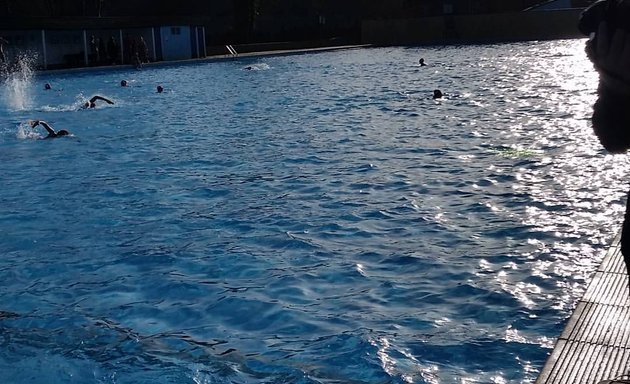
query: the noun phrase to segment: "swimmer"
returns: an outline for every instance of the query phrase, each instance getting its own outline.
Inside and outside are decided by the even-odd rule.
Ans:
[[[419,60],[419,64],[420,66],[424,66],[428,65],[424,62],[424,58],[420,58]]]
[[[44,121],[35,120],[30,122],[31,126],[31,127],[35,128],[38,124],[44,127],[48,133],[48,136],[44,138],[46,139],[50,138],[54,138],[71,135],[70,134],[67,130],[62,129],[56,132],[52,129],[52,128],[48,123]]]
[[[433,91],[433,99],[438,99],[443,97],[443,93],[438,89],[437,89]]]
[[[157,88],[157,93],[162,93],[164,90],[164,88],[160,85],[158,85]]]
[[[126,87],[128,84],[127,80],[122,80],[120,83],[121,87]]]
[[[50,90],[52,89],[50,84],[48,83],[46,83],[44,87],[45,90]]]
[[[98,95],[97,95],[95,96],[94,96],[87,102],[82,106],[82,109],[93,108],[97,107],[96,106],[96,100],[100,100],[104,101],[109,104],[114,104],[114,102],[108,99]]]

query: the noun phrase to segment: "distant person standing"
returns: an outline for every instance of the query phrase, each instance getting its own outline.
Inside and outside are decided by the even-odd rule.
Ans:
[[[109,62],[112,65],[116,63],[118,55],[118,46],[114,37],[115,36],[111,36],[107,44],[107,54]]]
[[[0,59],[1,63],[6,63],[6,56],[4,50],[4,45],[9,43],[7,40],[2,37],[0,37]]]
[[[99,64],[103,64],[105,61],[107,57],[107,52],[105,42],[103,38],[97,38],[98,44],[98,51],[97,60]]]
[[[138,46],[138,52],[141,63],[148,63],[149,61],[149,51],[146,43],[142,35],[139,39]]]
[[[132,56],[132,65],[137,69],[141,69],[142,67],[142,61],[140,60],[138,52],[135,52]]]
[[[128,41],[129,47],[128,53],[129,55],[129,62],[132,62],[133,64],[134,56],[138,56],[137,45],[136,40],[133,38],[129,38],[129,43]]]
[[[97,40],[95,36],[91,34],[90,41],[90,64],[94,65],[97,62],[98,58],[98,51],[99,49]]]

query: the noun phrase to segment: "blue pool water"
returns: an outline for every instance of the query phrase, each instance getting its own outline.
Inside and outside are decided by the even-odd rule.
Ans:
[[[0,86],[0,202],[0,376],[7,383],[532,383],[621,223],[625,200],[627,158],[605,154],[592,134],[589,119],[598,79],[583,52],[584,39],[499,45],[362,49],[126,70],[14,77]],[[74,136],[42,141],[43,129],[27,125],[34,118],[71,131]],[[116,102],[77,112],[80,102],[97,93]],[[445,100],[431,100],[435,87],[445,92]],[[154,91],[159,83],[167,90],[161,95]],[[416,65],[421,56],[430,66]],[[126,78],[131,87],[118,86]],[[50,81],[53,91],[42,89]]]

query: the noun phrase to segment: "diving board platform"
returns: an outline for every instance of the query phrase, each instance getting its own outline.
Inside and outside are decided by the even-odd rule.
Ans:
[[[578,303],[564,330],[556,342],[555,346],[535,384],[595,384],[602,380],[612,379],[618,376],[630,373],[630,296],[628,286],[628,276],[620,249],[620,234],[617,235],[592,279],[583,297]]]

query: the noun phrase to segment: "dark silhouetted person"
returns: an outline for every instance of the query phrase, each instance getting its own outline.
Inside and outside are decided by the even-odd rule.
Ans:
[[[0,62],[2,63],[6,63],[6,56],[4,50],[4,45],[9,43],[7,40],[2,37],[0,37]]]
[[[108,99],[98,95],[95,95],[88,101],[83,105],[82,109],[93,108],[97,107],[96,106],[96,100],[100,100],[104,101],[109,104],[114,104],[114,102]]]
[[[7,58],[4,50],[4,46],[5,44],[8,45],[9,43],[5,38],[1,37],[0,38],[0,61],[1,63],[5,63],[7,62]]]
[[[136,51],[132,56],[132,64],[136,69],[140,69],[142,67],[142,63],[139,57],[138,51],[137,53]]]
[[[115,36],[111,36],[108,42],[107,47],[107,54],[109,61],[110,64],[115,64],[117,60],[118,54],[118,46],[114,37]]]
[[[421,66],[425,66],[427,65],[422,57],[421,59],[420,57],[419,61],[419,65]]]
[[[157,93],[163,93],[164,89],[161,85],[158,85],[157,88]]]
[[[149,51],[146,43],[142,35],[139,39],[138,48],[139,58],[142,64],[143,63],[148,63],[149,61]]]
[[[437,89],[433,91],[433,99],[438,99],[443,97],[443,93],[438,89]]]
[[[125,87],[129,85],[128,84],[127,80],[122,80],[120,83],[121,87]]]
[[[39,125],[43,126],[49,134],[44,139],[55,138],[64,136],[68,136],[70,133],[66,130],[62,129],[56,132],[47,122],[38,120],[36,120],[31,122],[31,126],[34,128]]]
[[[91,65],[95,65],[97,63],[99,54],[99,49],[98,42],[95,36],[91,34],[90,41],[90,63]]]
[[[51,90],[52,88],[50,84],[48,83],[46,83],[44,87],[45,90]]]
[[[136,56],[137,54],[137,46],[136,41],[134,38],[128,37],[128,40],[127,47],[128,45],[129,62],[132,62],[135,55]]]
[[[97,38],[98,44],[98,50],[97,61],[101,64],[106,61],[107,56],[107,52],[105,42],[103,38]]]

